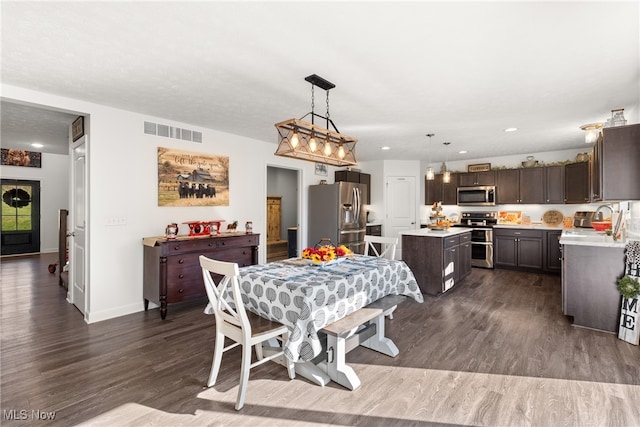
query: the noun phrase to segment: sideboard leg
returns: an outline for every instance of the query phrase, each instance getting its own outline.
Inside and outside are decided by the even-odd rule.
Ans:
[[[149,300],[145,298],[144,301],[144,310],[147,311],[148,311],[149,304]]]
[[[167,312],[167,303],[166,296],[161,296],[160,299],[160,310],[161,318],[164,320],[166,318]]]

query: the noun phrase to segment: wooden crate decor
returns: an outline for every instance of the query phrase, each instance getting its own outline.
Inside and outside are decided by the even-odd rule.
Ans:
[[[476,164],[468,165],[468,172],[482,172],[491,171],[491,163],[483,163],[481,164]]]

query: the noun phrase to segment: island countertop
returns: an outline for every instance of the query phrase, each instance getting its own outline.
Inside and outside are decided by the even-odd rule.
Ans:
[[[452,227],[445,230],[433,230],[428,228],[424,228],[411,230],[407,230],[400,233],[401,235],[414,236],[419,236],[439,238],[444,238],[472,231],[472,228],[462,227]]]
[[[636,240],[637,239],[631,238],[615,241],[613,240],[612,236],[608,236],[602,232],[598,232],[594,230],[586,229],[568,229],[563,231],[560,240],[560,245],[568,245],[589,246],[615,248],[624,248],[628,241]]]

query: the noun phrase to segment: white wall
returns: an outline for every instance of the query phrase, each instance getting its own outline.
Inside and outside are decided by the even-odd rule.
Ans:
[[[225,219],[243,224],[248,220],[253,221],[254,231],[266,237],[266,164],[301,169],[303,190],[320,179],[314,175],[314,163],[273,156],[275,144],[167,120],[7,85],[2,85],[3,98],[55,108],[75,114],[89,115],[89,192],[88,243],[90,263],[87,267],[89,278],[88,306],[86,320],[93,322],[142,310],[143,249],[142,237],[161,235],[168,223],[195,220]],[[157,202],[157,146],[226,156],[230,157],[230,205],[226,207],[158,207]],[[203,131],[203,144],[143,134],[143,121],[148,121]],[[302,230],[306,230],[307,191],[303,191],[300,224]],[[126,217],[126,225],[106,226],[106,219],[111,216]],[[266,261],[266,244],[262,237],[260,251],[260,262]],[[302,232],[300,245],[306,245],[306,233]],[[265,140],[275,140],[274,135],[265,135]],[[334,171],[330,169],[328,178],[332,180]]]
[[[17,179],[39,181],[41,189],[41,215],[40,226],[41,230],[40,243],[40,251],[43,253],[58,252],[58,209],[69,209],[68,185],[69,179],[70,159],[68,155],[42,153],[42,168],[10,166],[2,166],[0,173],[1,179]]]

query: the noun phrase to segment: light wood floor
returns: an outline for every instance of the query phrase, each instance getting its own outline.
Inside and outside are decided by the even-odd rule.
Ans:
[[[240,413],[234,410],[239,374],[239,348],[225,355],[217,386],[206,389],[213,348],[214,318],[203,314],[204,301],[171,306],[164,322],[156,309],[90,325],[85,324],[77,310],[65,301],[65,292],[46,268],[55,259],[54,255],[2,259],[1,320],[1,425],[192,426],[214,425],[273,426],[330,425],[342,426],[441,425],[535,426],[640,426],[640,349],[617,339],[614,335],[572,327],[560,311],[560,279],[556,276],[476,269],[462,284],[441,298],[427,298],[424,304],[404,302],[387,324],[388,334],[401,350],[395,359],[359,347],[346,357],[362,380],[362,387],[352,392],[334,384],[321,388],[300,377],[290,381],[284,368],[269,362],[251,371],[245,407]],[[54,421],[35,421],[33,411],[56,412]],[[7,420],[24,415],[27,422]]]

